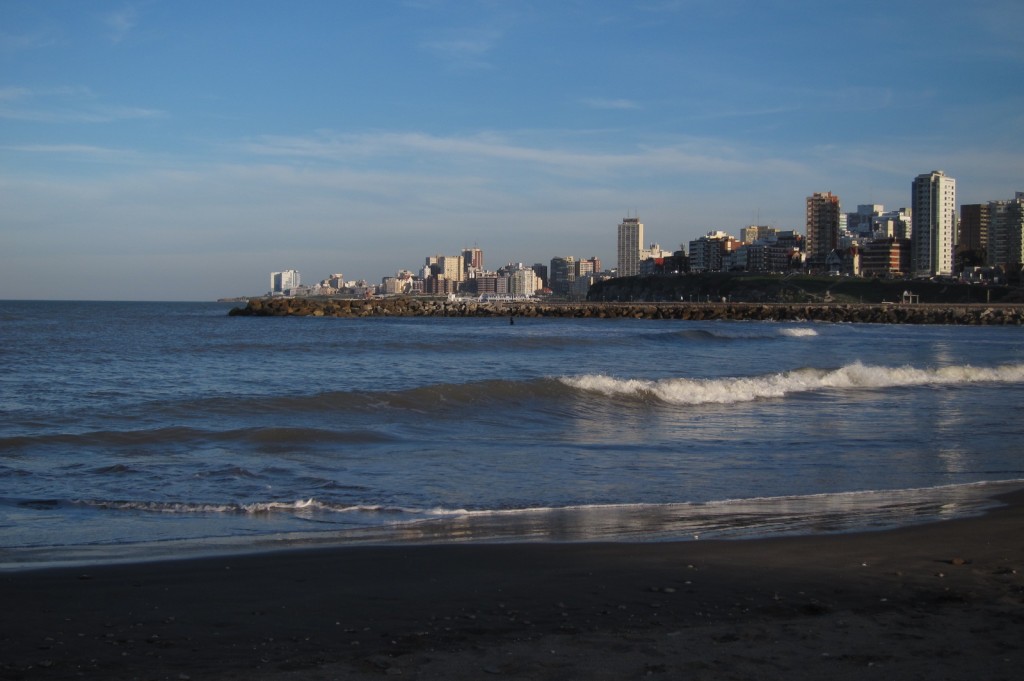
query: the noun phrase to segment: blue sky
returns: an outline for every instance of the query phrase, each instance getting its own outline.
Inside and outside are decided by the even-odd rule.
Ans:
[[[167,299],[197,300],[265,292],[270,271],[296,268],[308,284],[335,272],[376,282],[399,269],[419,269],[425,256],[480,246],[490,269],[508,262],[547,262],[555,256],[599,257],[614,264],[616,226],[623,216],[639,214],[649,240],[671,249],[714,229],[730,231],[756,223],[803,231],[805,197],[816,191],[835,191],[848,212],[865,202],[904,207],[914,175],[940,168],[957,179],[960,204],[1005,199],[1024,189],[1024,35],[1020,0],[844,2],[713,0],[586,1],[308,0],[292,2],[257,0],[0,0],[0,298]]]

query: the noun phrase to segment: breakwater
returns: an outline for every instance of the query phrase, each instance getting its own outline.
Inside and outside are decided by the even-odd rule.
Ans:
[[[305,298],[251,298],[244,307],[233,308],[229,314],[233,316],[303,316],[348,318],[381,316],[486,317],[640,318],[645,319],[803,321],[870,323],[993,325],[1024,325],[1024,305],[863,304],[674,303],[548,302],[535,301],[488,302],[396,297],[366,300]]]

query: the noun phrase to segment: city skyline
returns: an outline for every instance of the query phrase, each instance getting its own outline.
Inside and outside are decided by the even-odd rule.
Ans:
[[[625,215],[641,218],[649,241],[674,249],[710,231],[762,224],[802,231],[806,196],[833,191],[847,212],[862,203],[909,208],[914,176],[938,167],[957,179],[958,205],[1008,199],[1023,188],[1024,120],[1014,83],[1024,62],[1024,37],[1014,30],[1015,4],[988,0],[966,6],[911,1],[822,6],[796,0],[772,7],[750,1],[566,4],[417,1],[346,4],[312,0],[299,6],[180,2],[36,2],[9,0],[0,7],[0,294],[7,298],[202,300],[260,290],[269,272],[292,267],[317,280],[334,272],[371,282],[418,264],[424,255],[482,247],[490,264],[548,262],[552,257],[574,255],[616,262],[616,226]]]

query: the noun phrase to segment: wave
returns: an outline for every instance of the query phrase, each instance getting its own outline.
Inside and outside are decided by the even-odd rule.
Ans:
[[[674,405],[729,404],[765,399],[778,399],[792,394],[830,390],[869,390],[921,386],[943,386],[979,383],[1024,383],[1024,364],[1005,365],[991,368],[966,365],[925,369],[898,367],[872,366],[856,362],[836,369],[829,370],[810,368],[751,377],[731,377],[712,379],[673,378],[654,380],[616,378],[604,375],[588,375],[559,378],[563,384],[584,392],[643,400],[651,399]]]
[[[594,414],[595,398],[675,405],[735,404],[829,390],[838,391],[877,390],[923,386],[957,386],[982,383],[1024,383],[1024,363],[985,367],[967,365],[927,368],[878,366],[855,362],[835,369],[809,368],[760,375],[707,378],[630,378],[600,374],[531,378],[522,380],[498,379],[460,383],[442,383],[399,390],[330,391],[312,394],[215,397],[149,404],[145,409],[163,412],[160,418],[182,421],[200,416],[208,423],[231,423],[228,429],[179,426],[148,429],[132,429],[140,419],[132,415],[130,428],[73,433],[27,434],[0,437],[0,452],[15,453],[37,447],[62,447],[84,449],[127,448],[190,448],[238,443],[258,448],[372,445],[403,441],[407,436],[393,426],[404,422],[422,424],[489,414],[512,419],[548,418],[571,412],[576,418]],[[296,416],[309,425],[276,426],[272,423],[291,420]],[[348,428],[331,428],[333,423],[346,424]]]
[[[779,334],[783,336],[796,337],[813,337],[819,335],[815,329],[803,327],[784,327],[779,330]]]
[[[634,503],[574,506],[471,510],[438,508],[423,509],[370,505],[331,504],[315,499],[237,503],[78,500],[70,502],[50,499],[18,500],[16,506],[50,513],[62,508],[84,508],[99,512],[240,516],[256,519],[266,516],[285,515],[300,520],[326,523],[321,530],[282,530],[297,544],[322,542],[337,544],[371,541],[395,542],[510,541],[647,541],[719,539],[874,530],[981,514],[1000,505],[999,495],[1021,489],[1024,480],[1014,479],[905,489],[844,491],[803,495],[725,499],[703,502],[682,502],[662,504]],[[235,538],[242,543],[258,544],[261,536],[279,546],[287,537],[276,524],[267,535],[260,531]],[[15,500],[0,499],[1,505]]]
[[[648,334],[647,338],[654,341],[679,341],[677,340],[704,342],[731,342],[757,340],[768,340],[784,338],[802,338],[815,337],[819,335],[817,330],[804,326],[793,326],[784,323],[766,322],[751,323],[739,322],[738,323],[711,328],[688,328],[681,330]]]
[[[106,511],[125,511],[180,515],[197,514],[214,514],[254,516],[280,513],[302,516],[310,516],[318,514],[356,514],[398,516],[426,516],[435,517],[467,513],[462,509],[415,509],[373,504],[348,504],[327,502],[312,498],[287,501],[262,501],[221,503],[207,502],[81,499],[70,501],[68,505]],[[30,500],[18,503],[24,507],[52,508],[64,503],[53,500]]]

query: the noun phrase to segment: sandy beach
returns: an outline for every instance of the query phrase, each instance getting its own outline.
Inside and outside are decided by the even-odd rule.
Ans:
[[[1002,498],[1007,504],[983,516],[879,532],[756,540],[633,544],[516,544],[338,548],[161,562],[0,573],[0,678],[9,679],[466,679],[902,679],[1020,679],[1024,659],[1024,490]]]

